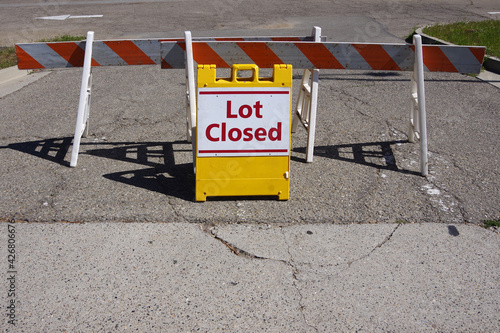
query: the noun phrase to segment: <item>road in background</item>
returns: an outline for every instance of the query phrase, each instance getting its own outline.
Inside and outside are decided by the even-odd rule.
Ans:
[[[359,41],[386,42],[404,39],[415,27],[438,22],[448,22],[460,20],[479,20],[496,17],[487,13],[499,9],[495,0],[465,1],[387,1],[383,2],[370,0],[354,1],[341,0],[337,1],[317,0],[311,1],[289,1],[283,0],[268,2],[263,1],[217,0],[204,2],[198,1],[131,1],[127,0],[45,1],[13,1],[5,0],[0,3],[0,20],[2,24],[0,39],[0,45],[7,46],[16,43],[34,41],[63,34],[85,35],[88,30],[96,31],[96,39],[151,37],[181,37],[184,30],[191,30],[196,35],[212,34],[231,35],[244,33],[289,35],[299,31],[309,31],[313,25],[322,26],[324,34],[334,41]],[[68,15],[76,17],[90,15],[104,15],[99,18],[60,18]],[[39,17],[51,17],[59,19],[36,19]]]

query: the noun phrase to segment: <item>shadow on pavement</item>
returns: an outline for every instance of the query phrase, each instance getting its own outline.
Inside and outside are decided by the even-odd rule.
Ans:
[[[326,146],[314,146],[314,155],[342,161],[354,163],[376,168],[394,171],[407,174],[418,175],[420,176],[420,173],[416,171],[401,169],[397,166],[397,162],[393,154],[392,145],[400,144],[408,142],[407,140],[397,140],[399,141],[377,142],[372,142],[349,144]],[[307,149],[304,147],[293,148],[294,152],[305,154]],[[297,157],[292,157],[293,160],[300,161],[304,160]]]
[[[111,180],[186,200],[192,202],[194,193],[194,177],[192,163],[176,164],[175,159],[175,152],[182,152],[190,153],[192,149],[175,149],[174,145],[181,144],[185,145],[186,141],[175,141],[173,142],[90,142],[82,143],[82,146],[104,146],[104,148],[85,150],[82,154],[100,157],[146,166],[145,169],[129,170],[105,174],[101,176]],[[391,171],[420,176],[420,172],[398,168],[391,146],[408,142],[405,140],[378,142],[372,142],[325,146],[315,146],[314,155]],[[72,142],[72,137],[65,137],[11,144],[1,148],[9,148],[41,158],[68,167],[70,162],[64,161]],[[305,154],[306,147],[299,147],[292,150],[297,153]],[[303,162],[305,160],[292,155],[292,160]]]
[[[91,142],[81,143],[82,146],[106,146],[106,148],[88,150],[80,153],[82,155],[89,155],[101,157],[147,166],[149,168],[104,174],[105,178],[123,183],[187,200],[192,201],[194,193],[194,179],[192,163],[175,164],[174,152],[191,152],[191,150],[182,149],[174,150],[174,145],[187,143],[183,141],[175,142]],[[66,137],[9,144],[0,148],[8,148],[32,155],[65,166],[69,166],[69,162],[64,160],[72,143],[72,137]]]
[[[24,142],[18,143],[14,143],[2,148],[8,148],[32,155],[56,163],[67,166],[69,167],[69,163],[64,160],[67,153],[72,143],[72,137],[66,137],[64,138],[58,138],[35,141]]]
[[[111,173],[103,175],[105,178],[133,186],[161,193],[169,196],[173,196],[188,201],[192,201],[194,196],[194,180],[193,167],[192,163],[176,164],[174,152],[191,152],[191,150],[182,149],[178,150],[174,149],[174,144],[187,144],[183,141],[174,142],[159,142],[129,143],[125,142],[111,143],[107,142],[103,145],[114,145],[116,147],[90,150],[86,151],[85,154],[113,159],[126,162],[147,166],[150,168]]]

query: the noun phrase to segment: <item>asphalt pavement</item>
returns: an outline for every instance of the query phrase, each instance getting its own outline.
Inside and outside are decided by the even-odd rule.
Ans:
[[[481,228],[482,220],[500,219],[499,132],[500,88],[472,76],[446,73],[426,73],[430,176],[419,175],[419,145],[407,142],[410,90],[409,73],[350,71],[321,71],[314,163],[305,163],[306,131],[301,128],[293,135],[289,201],[243,198],[195,203],[191,145],[185,141],[185,75],[183,70],[161,70],[158,66],[94,67],[89,137],[83,139],[77,168],[69,167],[82,69],[63,69],[18,75],[12,69],[0,71],[0,203],[0,235],[3,319],[0,326],[6,332],[431,332],[500,332],[500,241],[498,230]],[[478,19],[486,10],[485,1],[469,6],[460,3],[429,5],[433,16],[411,15],[415,5],[390,7],[412,19],[385,16],[368,5],[369,15],[361,15],[363,9],[352,4],[334,13],[341,22],[363,27],[346,31],[342,38],[363,40],[378,37],[377,41],[401,41],[402,31],[419,19],[423,23],[459,13]],[[312,11],[313,21],[298,15],[300,8],[290,9],[273,23],[274,12],[258,23],[260,28],[247,34],[309,34],[310,28],[304,26],[315,20],[338,32],[318,7]],[[220,16],[204,31],[201,11],[185,17],[198,35],[233,35],[246,30],[250,23],[234,19],[226,30]],[[33,10],[21,2],[2,6],[15,13]],[[137,26],[137,37],[155,36],[155,31],[145,24]],[[52,10],[43,9],[44,15],[61,13],[72,6],[61,3]],[[115,36],[132,35],[132,27],[117,26]],[[102,23],[100,40],[112,35],[110,25]],[[41,31],[49,31],[54,22],[35,22]],[[294,72],[294,92],[299,87],[301,71]],[[78,4],[88,9],[92,1]]]
[[[321,71],[314,163],[305,163],[306,130],[300,128],[292,137],[292,157],[290,177],[290,200],[283,202],[272,200],[216,200],[200,203],[194,202],[194,182],[191,145],[186,142],[185,124],[184,70],[161,70],[158,66],[96,67],[93,72],[93,89],[90,116],[90,137],[83,139],[77,168],[68,168],[78,100],[81,69],[56,70],[0,100],[2,114],[0,151],[2,155],[1,174],[1,197],[0,212],[2,216],[21,220],[46,222],[73,221],[235,222],[277,223],[282,224],[308,223],[421,222],[475,223],[499,217],[498,137],[496,133],[500,106],[498,88],[471,76],[443,73],[426,73],[426,83],[429,143],[429,177],[420,176],[419,143],[409,143],[407,136],[410,98],[409,72],[376,73],[352,71]],[[295,92],[300,82],[301,72],[296,70],[294,85]]]

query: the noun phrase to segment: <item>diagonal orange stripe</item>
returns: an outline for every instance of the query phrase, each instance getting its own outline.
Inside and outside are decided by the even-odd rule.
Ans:
[[[46,68],[43,66],[20,47],[16,44],[16,52],[18,69],[41,69]]]
[[[384,49],[381,45],[373,44],[353,44],[353,46],[364,59],[372,68],[374,70],[396,70],[400,71],[401,69]]]
[[[147,56],[138,46],[131,41],[105,41],[104,43],[126,62],[129,65],[154,65],[155,63],[152,59]]]
[[[173,68],[167,61],[166,62],[164,58],[161,58],[161,68],[164,69],[171,69]]]
[[[227,68],[232,67],[226,63],[213,49],[204,42],[193,42],[193,56],[194,60],[199,64],[213,64],[218,67]]]
[[[70,64],[74,67],[82,67],[84,62],[84,50],[79,47],[75,42],[69,42],[67,43],[47,43],[47,47],[48,46],[57,53],[63,58]]]
[[[237,44],[254,62],[258,67],[265,68],[272,68],[276,64],[283,64],[283,62],[265,43],[259,42],[242,42]]]
[[[177,45],[183,49],[185,52],[186,50],[186,44],[184,40],[180,41],[179,42],[178,40]]]
[[[424,64],[429,71],[448,72],[458,72],[458,71],[451,62],[441,50],[438,46],[422,46],[423,60]]]
[[[345,68],[324,45],[320,43],[300,42],[302,43],[295,43],[296,47],[301,51],[316,68],[343,69]]]
[[[478,62],[482,64],[484,59],[486,49],[484,48],[469,48],[469,49],[474,56],[475,56],[478,61]]]

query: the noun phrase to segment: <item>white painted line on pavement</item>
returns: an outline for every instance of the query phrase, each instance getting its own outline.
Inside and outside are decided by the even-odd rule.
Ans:
[[[52,16],[40,17],[36,17],[36,19],[51,20],[63,20],[67,19],[70,15],[61,15],[59,16]]]
[[[81,18],[100,18],[104,16],[102,15],[84,15],[76,16],[70,15],[69,17],[70,19]]]
[[[76,16],[68,15],[61,15],[57,16],[52,16],[40,17],[36,17],[36,19],[53,20],[65,20],[69,18],[73,19],[78,18],[78,19],[83,18],[100,18],[104,16],[102,15],[74,15]]]

